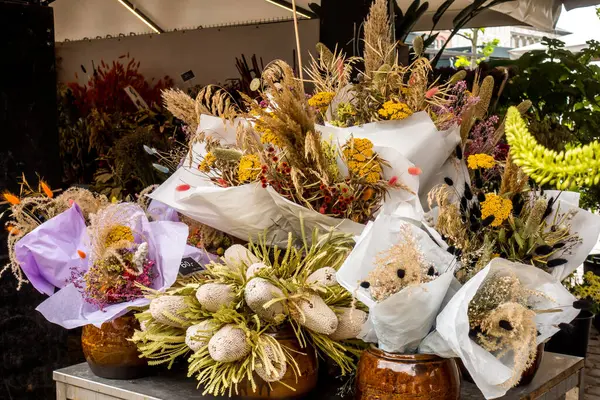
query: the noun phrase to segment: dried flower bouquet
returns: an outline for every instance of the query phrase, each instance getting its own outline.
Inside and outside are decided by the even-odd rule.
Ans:
[[[178,357],[188,358],[188,376],[196,378],[206,394],[239,394],[239,386],[248,381],[255,392],[258,385],[278,385],[286,373],[297,378],[300,370],[290,349],[280,344],[271,333],[291,328],[302,349],[332,359],[340,368],[342,375],[351,372],[360,347],[352,340],[358,335],[368,315],[357,307],[350,294],[337,283],[335,273],[352,247],[353,241],[348,235],[331,233],[322,237],[315,230],[310,237],[299,238],[304,245],[298,248],[292,244],[297,241],[290,233],[286,248],[269,248],[264,234],[257,243],[251,243],[246,247],[235,245],[227,250],[221,260],[208,265],[206,270],[193,276],[165,293],[151,292],[150,308],[137,315],[143,328],[133,336],[143,356],[150,360],[150,364],[171,363]]]

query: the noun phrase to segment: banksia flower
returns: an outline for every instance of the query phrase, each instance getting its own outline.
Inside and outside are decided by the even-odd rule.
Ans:
[[[261,318],[269,322],[276,322],[281,319],[285,314],[285,310],[282,301],[276,302],[265,308],[265,305],[272,300],[275,299],[284,297],[283,291],[265,279],[261,278],[254,278],[246,284],[244,292],[244,297],[247,305]]]
[[[241,359],[247,356],[251,352],[251,347],[246,338],[245,332],[241,329],[234,325],[230,324],[224,326],[211,337],[208,343],[208,347],[209,353],[212,359],[219,362],[233,362]]]
[[[190,324],[189,323],[186,318],[181,316],[179,313],[184,310],[188,309],[188,305],[186,304],[184,296],[162,296],[152,300],[149,309],[152,316],[157,322],[170,326],[178,328],[182,328]]]
[[[206,283],[199,287],[196,292],[196,297],[201,306],[209,312],[217,312],[221,307],[226,306],[233,302],[235,299],[235,295],[233,289],[230,285],[219,283]]]
[[[361,331],[364,324],[367,320],[368,314],[363,311],[353,308],[338,308],[337,310],[338,326],[335,332],[329,335],[330,338],[337,341],[342,340],[355,339]]]
[[[314,332],[329,335],[335,332],[338,326],[338,321],[337,317],[331,308],[328,307],[321,297],[315,294],[311,294],[308,299],[301,299],[295,303],[296,307],[291,307],[290,312],[291,316],[301,325]]]
[[[337,285],[336,272],[337,272],[334,268],[328,267],[323,268],[319,269],[314,272],[307,278],[306,283],[311,284],[318,284],[322,286],[327,286],[325,287]]]
[[[214,322],[211,320],[206,320],[191,326],[187,328],[186,332],[185,343],[192,351],[196,352],[202,348],[207,345],[214,332],[216,329]]]

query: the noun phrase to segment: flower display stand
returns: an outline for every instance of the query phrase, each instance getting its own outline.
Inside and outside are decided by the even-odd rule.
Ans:
[[[201,391],[197,390],[194,381],[186,378],[182,373],[170,373],[152,376],[135,380],[110,380],[97,377],[93,374],[86,363],[81,363],[53,372],[57,387],[57,400],[168,400],[172,399],[185,400],[189,399],[200,400],[216,399],[212,396],[202,396]],[[549,353],[545,353],[540,369],[531,384],[511,390],[502,399],[538,399],[547,400],[564,399],[569,391],[577,387],[583,388],[584,364],[584,358]],[[315,393],[310,394],[306,399],[319,400],[340,399],[337,395],[338,381],[333,380],[329,383],[319,386]],[[463,381],[462,386],[461,399],[475,399],[479,400],[484,398],[475,385]],[[583,390],[579,390],[579,399],[583,399]]]

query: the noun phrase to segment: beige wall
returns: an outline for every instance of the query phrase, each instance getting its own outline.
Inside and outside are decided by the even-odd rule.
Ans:
[[[140,70],[148,79],[158,79],[168,74],[175,80],[177,86],[185,87],[189,85],[183,83],[180,74],[191,69],[196,75],[191,84],[223,83],[227,78],[237,78],[239,75],[235,66],[235,58],[244,54],[249,62],[252,55],[262,58],[265,64],[274,59],[282,59],[292,64],[293,59],[293,51],[296,47],[293,22],[282,22],[269,24],[214,28],[166,33],[159,35],[148,35],[86,41],[56,43],[58,78],[59,82],[73,82],[77,73],[80,84],[88,80],[79,65],[84,65],[89,75],[92,71],[92,59],[97,66],[102,59],[108,63],[127,53],[141,63]],[[319,38],[319,20],[299,21],[299,27],[304,63],[309,62],[308,51],[312,51]]]

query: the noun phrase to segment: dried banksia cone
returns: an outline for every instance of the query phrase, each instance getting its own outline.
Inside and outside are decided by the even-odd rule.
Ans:
[[[178,313],[180,312],[188,307],[185,301],[185,296],[162,296],[151,300],[149,310],[152,316],[157,322],[170,326],[180,328],[186,326],[187,320]]]
[[[416,56],[421,56],[423,52],[424,48],[424,44],[422,36],[416,36],[413,40],[413,48]]]
[[[245,275],[247,279],[249,279],[253,278],[256,273],[261,270],[268,267],[263,263],[255,263],[249,266],[247,270]]]
[[[266,303],[274,299],[284,297],[283,292],[277,287],[265,279],[261,278],[252,278],[247,284],[245,288],[244,295],[246,303],[259,317],[269,322],[275,322],[280,319],[285,315],[285,310],[282,302],[277,302],[271,305],[267,308],[263,307]]]
[[[328,287],[333,286],[337,284],[336,273],[337,272],[334,268],[330,267],[325,267],[319,269],[315,271],[307,277],[306,283],[311,284],[317,284]]]
[[[258,361],[256,365],[255,370],[258,376],[266,382],[276,382],[281,380],[284,376],[287,370],[287,362],[284,355],[282,353],[279,357],[273,349],[271,345],[264,346],[265,353],[272,365],[273,370],[272,368],[268,373],[262,361]]]
[[[337,308],[338,327],[337,327],[336,331],[329,335],[331,339],[336,341],[356,338],[361,331],[364,324],[367,320],[368,314],[364,311],[353,308]]]
[[[297,309],[294,307],[290,308],[290,313],[295,320],[301,325],[314,332],[329,335],[335,332],[338,326],[338,319],[334,312],[325,303],[322,298],[315,294],[311,294],[308,299],[302,299],[296,302]]]
[[[207,345],[210,339],[213,335],[216,329],[214,322],[210,320],[206,320],[194,325],[190,326],[186,331],[185,343],[192,351],[196,352],[202,348]]]
[[[248,266],[261,261],[249,250],[245,247],[238,244],[234,244],[225,251],[224,256],[225,261],[229,264],[233,264],[235,265],[240,264],[244,264]]]
[[[230,285],[219,283],[208,283],[199,287],[196,292],[196,297],[201,306],[209,312],[216,312],[223,306],[225,306],[231,303],[235,300],[235,295],[233,289]]]
[[[235,325],[230,324],[224,326],[216,332],[208,342],[208,347],[209,353],[212,359],[219,362],[231,362],[239,360],[247,356],[251,352],[251,347],[246,338],[245,332]]]

